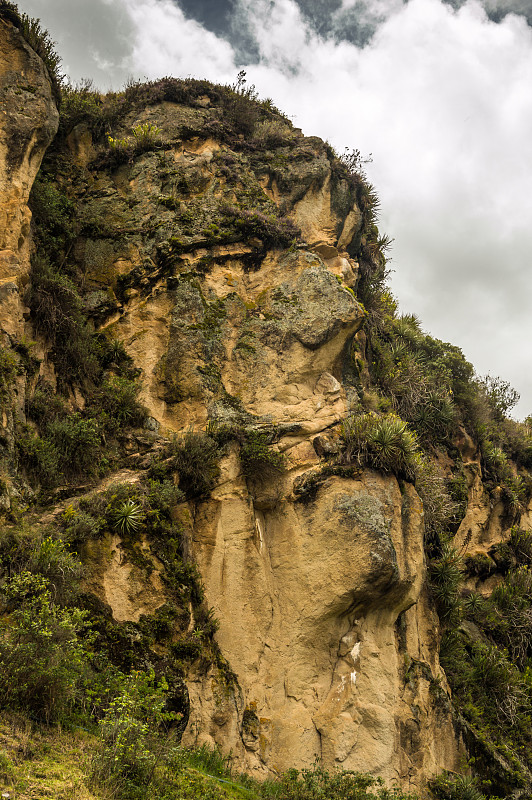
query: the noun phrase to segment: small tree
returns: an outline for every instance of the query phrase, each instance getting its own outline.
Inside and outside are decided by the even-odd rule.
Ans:
[[[100,748],[93,760],[91,776],[94,782],[128,798],[144,795],[156,775],[156,769],[167,749],[168,737],[161,738],[161,726],[179,720],[182,716],[174,712],[164,711],[168,687],[164,679],[157,685],[153,671],[133,673],[125,679],[122,691],[110,704],[100,724]]]

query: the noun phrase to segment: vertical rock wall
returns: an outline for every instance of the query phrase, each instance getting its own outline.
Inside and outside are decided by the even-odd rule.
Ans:
[[[59,115],[52,97],[50,80],[43,62],[29,46],[15,27],[0,18],[0,327],[3,333],[15,339],[22,338],[24,331],[22,292],[29,273],[30,226],[31,214],[27,205],[29,194],[46,149],[57,131]]]

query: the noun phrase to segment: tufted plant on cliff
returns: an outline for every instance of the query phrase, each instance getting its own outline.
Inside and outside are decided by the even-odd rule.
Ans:
[[[416,472],[415,483],[416,490],[423,502],[425,529],[425,544],[429,556],[436,552],[449,533],[455,530],[462,519],[466,506],[454,499],[449,480],[440,466],[429,457],[421,455]],[[466,501],[467,499],[467,486],[466,488]]]
[[[341,439],[343,446],[343,452],[341,458],[344,463],[355,463],[385,472],[391,472],[408,480],[414,480],[420,461],[420,452],[415,433],[409,430],[406,422],[392,413],[381,416],[371,413],[359,415],[351,415],[344,420],[341,430]]]
[[[171,448],[173,464],[179,475],[179,487],[188,499],[200,499],[208,495],[215,485],[220,472],[219,464],[220,452],[217,442],[207,434],[201,431],[188,430],[179,438],[174,439]]]
[[[67,276],[51,265],[48,259],[36,254],[32,260],[31,284],[28,294],[28,301],[36,328],[45,335],[52,345],[53,358],[57,368],[58,376],[62,382],[75,381],[82,383],[97,377],[99,369],[91,333],[84,315],[82,301],[76,286]]]
[[[463,562],[461,556],[453,545],[448,542],[442,546],[440,556],[431,561],[429,569],[431,587],[436,600],[440,617],[447,625],[456,626],[460,621],[462,614],[462,609],[460,599],[460,592],[464,579]]]
[[[125,426],[140,427],[146,419],[147,411],[138,401],[140,386],[137,382],[123,377],[111,376],[102,382],[101,386],[91,393],[90,413],[94,415],[102,427],[109,433],[115,433]]]
[[[19,372],[20,368],[16,358],[12,352],[6,348],[0,346],[0,408],[6,406],[11,398],[14,383],[16,376]]]
[[[284,455],[271,447],[271,438],[265,433],[253,430],[249,430],[244,433],[242,440],[240,451],[240,458],[243,474],[247,479],[264,480],[283,471],[285,463]]]
[[[113,526],[121,535],[131,535],[139,531],[145,518],[141,504],[132,499],[128,499],[118,504],[113,510]]]
[[[440,800],[486,800],[485,796],[479,788],[478,779],[472,777],[452,775],[445,773],[431,780],[429,786],[434,796]]]

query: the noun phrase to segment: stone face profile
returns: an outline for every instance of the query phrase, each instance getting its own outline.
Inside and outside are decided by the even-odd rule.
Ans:
[[[2,410],[2,467],[13,489],[34,500],[37,489],[16,462],[15,431],[36,437],[40,423],[29,402],[38,389],[60,397],[69,418],[87,422],[89,378],[70,382],[58,372],[57,352],[26,303],[39,240],[27,201],[46,151],[55,158],[45,180],[71,204],[73,234],[62,263],[52,265],[74,297],[86,340],[111,348],[94,393],[124,377],[116,365],[127,362],[129,381],[139,381],[144,423],[97,429],[113,451],[109,466],[76,483],[52,486],[43,524],[56,524],[95,492],[104,495],[103,518],[112,502],[105,493],[122,486],[122,523],[102,525],[78,547],[84,561],[83,592],[117,630],[146,624],[174,602],[167,641],[150,640],[143,657],[178,665],[180,689],[188,698],[182,741],[186,746],[216,745],[242,769],[260,778],[320,761],[326,768],[367,772],[415,791],[443,769],[458,770],[468,750],[438,655],[442,630],[427,571],[427,513],[410,474],[370,469],[368,460],[343,458],[347,415],[398,420],[400,398],[373,391],[368,321],[395,305],[389,293],[378,308],[362,304],[361,280],[386,271],[368,198],[372,188],[355,178],[322,140],[304,136],[279,114],[266,109],[250,142],[215,111],[225,86],[194,94],[188,81],[174,82],[171,98],[125,102],[126,111],[114,114],[111,140],[82,115],[61,127],[46,68],[13,25],[0,18],[0,324],[3,350],[12,353],[31,340],[33,362],[13,377],[12,405]],[[461,555],[483,556],[510,533],[511,522],[501,489],[488,491],[481,452],[470,434],[459,425],[447,451],[438,440],[425,448],[440,482],[461,480],[463,515],[454,519],[453,539]],[[155,482],[158,469],[173,500],[166,520],[185,568],[195,563],[206,597],[192,601],[145,530],[145,495],[127,489]],[[185,497],[184,467],[175,468],[176,449],[183,436],[202,433],[220,456],[206,487]],[[202,629],[195,626],[200,612],[211,621],[211,660],[202,657]],[[470,576],[467,589],[487,593],[500,576],[487,583]],[[242,465],[245,445],[253,451],[257,471]],[[523,500],[520,525],[531,530],[530,510]],[[151,132],[154,141],[138,142],[141,130]]]

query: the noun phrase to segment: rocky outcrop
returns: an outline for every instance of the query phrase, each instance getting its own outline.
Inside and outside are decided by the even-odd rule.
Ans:
[[[243,768],[259,775],[312,764],[317,757],[325,766],[366,771],[415,789],[443,768],[456,769],[465,750],[453,726],[446,681],[438,660],[439,625],[427,587],[422,504],[413,486],[392,476],[354,469],[313,481],[324,458],[338,451],[340,424],[360,396],[354,374],[365,376],[365,365],[354,368],[366,313],[355,292],[366,265],[354,257],[372,232],[357,189],[320,139],[304,137],[281,118],[259,122],[255,141],[246,148],[241,134],[232,142],[212,117],[208,95],[189,103],[169,102],[136,106],[118,118],[111,149],[82,121],[62,133],[53,188],[68,197],[75,211],[73,243],[69,251],[69,276],[81,276],[83,307],[95,330],[121,342],[139,373],[153,441],[212,423],[269,434],[284,457],[285,471],[245,476],[236,444],[230,445],[212,495],[172,509],[205,585],[206,599],[220,623],[216,641],[227,669],[192,658],[186,667],[190,709],[184,744],[216,743]],[[5,143],[0,166],[1,325],[13,340],[25,332],[21,291],[29,271],[29,214],[26,201],[43,153],[58,124],[44,66],[12,27],[2,21],[2,138]],[[96,596],[116,624],[136,623],[169,601],[163,563],[141,537],[134,559],[115,529],[84,545],[86,592]],[[459,536],[479,521],[486,500],[476,482],[474,454],[469,465],[472,501]],[[194,610],[190,604],[181,634],[194,633]],[[79,386],[69,399],[73,411],[84,406]],[[133,449],[134,468],[145,469],[150,460]],[[53,375],[44,341],[41,375]],[[134,139],[141,126],[153,137],[144,147]],[[126,482],[139,479],[133,471],[114,477]]]
[[[59,115],[53,99],[50,80],[42,60],[29,46],[15,27],[5,20],[0,19],[0,93],[1,101],[0,124],[0,324],[2,331],[15,339],[22,339],[24,330],[22,291],[29,275],[30,228],[31,214],[27,204],[31,188],[45,152],[57,130]]]
[[[245,702],[243,736],[247,769],[263,764],[282,771],[291,765],[310,766],[317,757],[327,766],[367,771],[407,785],[419,785],[428,774],[456,763],[456,743],[450,717],[431,704],[430,685],[442,677],[434,645],[437,626],[421,593],[425,577],[422,506],[414,490],[407,487],[402,495],[396,480],[368,472],[353,480],[331,477],[310,503],[295,502],[290,493],[291,478],[279,482],[274,492],[251,494],[237,473],[236,460],[227,462],[224,480],[209,502],[199,508],[192,527],[193,545],[212,606],[220,622],[218,642],[237,674]],[[224,747],[227,723],[215,726],[217,700],[207,703],[203,684],[193,691],[204,698],[203,703],[193,703],[185,740],[193,744],[213,740]],[[437,716],[439,736],[433,736]]]
[[[83,200],[78,204],[81,230],[74,255],[87,280],[86,302],[98,328],[123,342],[135,365],[142,370],[143,400],[162,436],[205,426],[208,420],[276,431],[277,447],[286,457],[284,474],[245,478],[236,446],[223,461],[221,476],[210,499],[182,507],[179,516],[205,585],[207,601],[220,623],[216,641],[238,680],[234,685],[214,667],[191,666],[187,677],[191,713],[183,739],[185,744],[216,743],[243,768],[259,775],[312,764],[317,756],[325,766],[367,771],[415,788],[444,767],[455,768],[462,752],[454,731],[437,654],[438,624],[427,597],[422,505],[413,487],[368,471],[349,478],[332,475],[304,500],[298,488],[314,473],[327,449],[334,450],[340,424],[357,394],[348,377],[352,343],[366,316],[355,294],[360,266],[348,252],[362,225],[362,213],[345,181],[335,173],[321,141],[302,137],[291,143],[290,178],[280,182],[265,166],[270,154],[246,156],[208,138],[181,139],[181,121],[207,112],[165,104],[124,120],[122,131],[125,136],[136,119],[156,123],[165,148],[112,169],[96,171],[86,165],[98,163],[98,149],[83,130],[74,129],[66,143],[83,179]],[[96,591],[114,610],[115,619],[136,619],[134,594],[144,608],[157,606],[153,585],[139,589],[139,579],[112,556]],[[283,237],[290,219],[300,227],[301,239],[289,246]],[[256,210],[237,205],[252,196]]]

